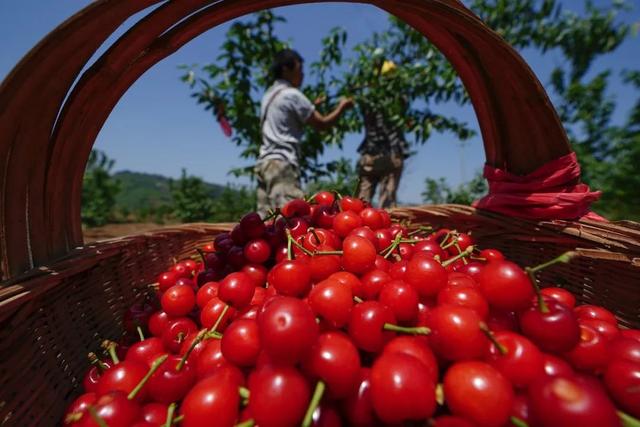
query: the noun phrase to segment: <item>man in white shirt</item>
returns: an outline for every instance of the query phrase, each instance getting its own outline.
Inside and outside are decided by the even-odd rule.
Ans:
[[[275,81],[262,98],[261,107],[261,128],[262,142],[255,170],[258,179],[257,202],[258,211],[264,218],[268,211],[282,206],[291,199],[305,196],[300,186],[299,151],[305,123],[319,130],[326,130],[334,125],[345,110],[353,105],[352,99],[341,98],[337,106],[330,114],[322,115],[316,110],[314,105],[299,89],[303,80],[303,59],[295,50],[285,49],[276,55],[271,71]]]

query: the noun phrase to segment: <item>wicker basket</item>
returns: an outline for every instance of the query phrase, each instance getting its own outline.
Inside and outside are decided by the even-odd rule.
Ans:
[[[56,426],[66,405],[74,395],[87,367],[86,355],[102,339],[119,337],[122,314],[172,258],[190,254],[195,246],[211,241],[214,234],[229,229],[228,225],[194,224],[84,246],[79,212],[83,171],[98,131],[121,96],[146,70],[201,33],[230,19],[261,9],[305,2],[301,0],[136,0],[98,0],[65,22],[33,48],[0,85],[0,171],[2,178],[0,220],[0,425]],[[456,0],[365,0],[403,19],[427,36],[449,59],[466,85],[479,120],[488,164],[522,175],[571,152],[564,130],[539,81],[517,53]],[[459,206],[439,206],[396,210],[397,217],[472,231],[480,244],[499,248],[523,265],[532,265],[570,248],[580,248],[580,257],[568,265],[557,266],[544,273],[546,279],[571,289],[582,302],[597,302],[615,311],[623,325],[640,325],[640,227],[636,224],[610,224],[558,221],[536,222],[519,220]],[[85,73],[79,74],[103,42],[128,18],[146,8],[160,3],[116,42]]]

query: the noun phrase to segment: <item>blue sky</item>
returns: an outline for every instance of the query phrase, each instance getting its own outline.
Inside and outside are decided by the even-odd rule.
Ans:
[[[239,157],[240,150],[224,137],[212,115],[195,104],[186,85],[179,81],[179,64],[207,64],[217,55],[229,22],[205,33],[151,69],[134,84],[116,106],[99,135],[95,146],[117,161],[114,170],[132,170],[178,177],[182,168],[210,182],[248,184],[248,180],[235,178],[227,174],[230,167],[249,164]],[[347,29],[350,43],[355,43],[386,26],[388,15],[375,7],[348,3],[328,3],[281,8],[276,11],[285,16],[288,22],[278,27],[280,37],[290,40],[310,64],[320,51],[320,39],[333,26],[342,26]],[[3,43],[0,59],[0,80],[4,78],[25,53],[57,25],[90,2],[86,0],[1,0],[0,5],[0,39]],[[399,198],[403,203],[419,202],[425,177],[444,177],[454,186],[469,179],[484,165],[484,154],[480,137],[469,140],[463,148],[448,134],[435,135],[408,162],[399,191]],[[598,60],[589,74],[605,68],[640,68],[640,40],[637,36],[629,39],[615,52]],[[552,52],[542,56],[532,51],[523,51],[523,56],[546,87],[550,70],[563,60],[560,54]],[[615,120],[621,122],[638,95],[626,90],[615,80],[610,88],[618,103]],[[443,105],[438,107],[442,113],[455,116],[477,128],[477,122],[472,106]],[[356,159],[356,147],[363,136],[351,135],[346,139],[344,151],[331,148],[326,154],[328,160],[343,156]],[[631,0],[633,10],[619,17],[626,22],[640,22],[640,0]],[[108,46],[140,17],[136,16],[129,20],[106,42]],[[582,0],[563,0],[564,9],[581,8]],[[596,5],[610,4],[612,0],[597,0]]]

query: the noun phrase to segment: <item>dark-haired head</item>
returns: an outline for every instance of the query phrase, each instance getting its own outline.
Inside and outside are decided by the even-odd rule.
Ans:
[[[298,62],[301,66],[304,61],[300,54],[294,50],[290,49],[284,49],[275,55],[273,63],[271,67],[271,75],[274,80],[286,77],[286,71],[291,71],[295,69]]]

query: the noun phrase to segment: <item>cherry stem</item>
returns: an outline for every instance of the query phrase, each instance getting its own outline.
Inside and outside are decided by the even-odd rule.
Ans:
[[[145,337],[141,327],[139,326],[137,326],[136,329],[138,333],[141,342],[145,340]]]
[[[291,244],[295,245],[295,246],[308,256],[312,256],[313,254],[312,252],[307,249],[294,239],[292,235],[291,234],[290,230],[287,229],[286,232],[288,240],[288,250],[291,246]]]
[[[180,415],[176,417],[173,420],[173,424],[177,424],[183,421],[184,417],[184,415]]]
[[[316,241],[316,244],[320,244],[321,242],[321,241],[314,228],[310,228],[309,231],[312,234]]]
[[[251,419],[250,419],[236,425],[233,427],[253,427],[255,424],[255,420]]]
[[[102,344],[102,347],[106,349],[108,352],[114,364],[116,364],[120,363],[119,359],[116,353],[116,343],[113,342],[108,340],[104,340]]]
[[[419,226],[419,228],[407,234],[410,236],[413,236],[421,233],[422,232],[431,232],[433,229],[433,227],[429,226]]]
[[[136,386],[129,394],[127,397],[129,400],[133,400],[140,391],[142,389],[149,379],[166,360],[168,358],[168,354],[166,354],[161,356],[154,360],[149,370],[146,374]]]
[[[617,411],[623,427],[640,427],[640,421],[636,418],[621,411]]]
[[[229,308],[229,305],[225,305],[219,317],[218,318],[210,331],[212,334],[217,332],[217,329],[222,321],[227,312]]]
[[[529,277],[530,281],[531,282],[537,297],[538,307],[541,313],[548,313],[549,309],[543,297],[534,272],[530,267],[525,267],[525,271]]]
[[[238,392],[241,398],[242,397],[244,399],[249,399],[250,395],[250,390],[245,387],[240,386],[238,389]]]
[[[569,263],[573,258],[577,256],[577,253],[574,251],[568,251],[553,259],[545,263],[538,265],[534,267],[530,267],[530,270],[535,273],[557,263]]]
[[[443,239],[439,244],[442,249],[446,249],[445,246],[446,245],[449,238],[449,237],[455,233],[455,231],[450,231],[446,233]]]
[[[458,253],[461,253],[462,251],[458,243],[456,242],[455,241],[454,246],[458,251]],[[467,265],[468,263],[468,262],[466,258],[467,257],[463,257],[462,259],[464,264]],[[469,256],[471,256],[471,253],[469,253]]]
[[[463,258],[463,259],[468,256],[473,252],[474,246],[470,245],[463,251],[462,251],[457,255],[448,259],[443,262],[442,261],[442,266],[445,267],[451,264],[461,258]]]
[[[336,250],[334,251],[317,251],[313,253],[313,256],[320,255],[342,255],[343,253],[344,252],[340,250]]]
[[[385,323],[383,327],[384,330],[391,331],[408,334],[417,335],[427,335],[431,333],[431,330],[427,327],[405,327],[388,323]]]
[[[443,406],[445,402],[444,395],[444,391],[443,384],[441,383],[437,383],[435,393],[436,397],[436,401],[439,405]]]
[[[354,295],[353,299],[356,303],[360,303],[364,302],[363,299],[359,298],[361,297],[355,296]]]
[[[515,426],[516,427],[529,427],[527,423],[523,420],[517,417],[513,416],[511,416],[510,419],[511,424]]]
[[[108,370],[108,366],[101,361],[97,356],[95,353],[91,352],[89,353],[88,354],[88,358],[91,364],[96,366],[98,370],[98,371],[101,375],[107,368]]]
[[[66,415],[65,420],[64,418],[65,425],[74,423],[78,421],[82,418],[83,414],[83,412],[73,412],[75,413],[70,413]]]
[[[166,423],[165,421],[164,427],[171,427],[173,423],[174,419],[174,416],[176,408],[176,403],[174,402],[169,405],[167,412]]]
[[[107,423],[99,416],[94,406],[92,405],[87,408],[89,414],[95,423],[100,427],[109,427]]]
[[[498,350],[499,351],[501,355],[505,355],[509,352],[505,346],[498,342],[493,333],[483,321],[479,326],[481,330]]]
[[[313,395],[306,413],[302,423],[302,427],[311,427],[313,414],[317,408],[324,393],[326,387],[324,382],[320,380],[317,383]]]
[[[247,388],[240,386],[238,389],[239,396],[242,398],[242,405],[244,406],[248,405],[250,396],[250,392]]]
[[[203,250],[199,248],[196,248],[196,250],[199,254],[202,260],[203,264],[203,265],[207,266],[206,265],[205,255]]]
[[[179,371],[183,368],[187,361],[190,355],[195,348],[204,338],[207,334],[208,330],[203,328],[198,334],[191,344],[188,349],[183,356],[176,366],[175,371]]]
[[[290,261],[294,259],[295,257],[292,250],[292,242],[293,240],[289,231],[288,229],[287,231],[287,259]]]
[[[274,219],[280,214],[280,209],[278,208],[268,214],[263,220],[263,222],[265,222],[269,220]]]
[[[401,240],[402,240],[402,233],[398,233],[391,244],[385,249],[382,252],[384,258],[387,259],[399,245]]]

